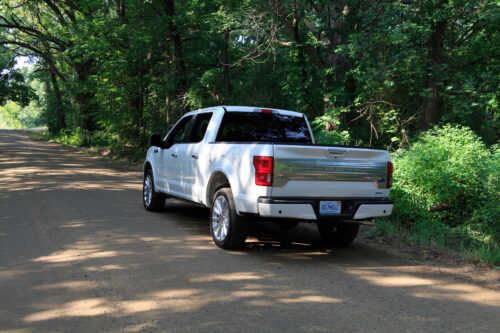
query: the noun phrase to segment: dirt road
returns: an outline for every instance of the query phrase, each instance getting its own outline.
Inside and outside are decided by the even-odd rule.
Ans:
[[[164,212],[151,214],[142,208],[140,174],[56,145],[33,140],[17,131],[0,131],[0,332],[282,332],[393,331],[482,331],[497,332],[500,325],[500,293],[493,283],[468,282],[460,266],[437,266],[386,250],[360,238],[348,249],[325,249],[312,226],[301,226],[280,236],[277,228],[263,225],[254,226],[246,249],[239,251],[223,251],[214,246],[209,236],[207,210],[170,200]]]

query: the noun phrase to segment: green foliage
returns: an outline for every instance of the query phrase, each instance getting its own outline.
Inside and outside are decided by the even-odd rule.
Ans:
[[[40,108],[37,101],[32,101],[26,106],[22,106],[17,103],[13,101],[8,101],[4,106],[0,106],[0,128],[8,128],[13,129],[28,128],[39,127],[44,125]]]
[[[79,147],[88,145],[89,140],[83,131],[78,129],[68,132],[62,131],[56,135],[50,135],[49,137],[50,141],[59,143],[66,146],[75,146]]]
[[[399,151],[393,155],[394,170],[394,181],[391,196],[395,201],[395,209],[390,219],[397,225],[414,232],[416,238],[423,240],[433,240],[442,245],[457,249],[466,248],[470,255],[482,256],[478,253],[490,253],[494,256],[481,257],[482,260],[498,263],[495,258],[500,250],[500,190],[500,158],[498,147],[493,147],[492,152],[482,143],[481,139],[469,129],[464,127],[446,125],[442,127],[436,127],[421,135],[409,150]]]
[[[0,128],[17,129],[22,128],[20,117],[21,107],[17,104],[15,102],[9,101],[4,106],[0,106]]]
[[[326,113],[322,116],[318,117],[314,120],[312,124],[316,142],[322,144],[331,144],[348,145],[352,144],[352,140],[350,135],[347,130],[339,130],[340,123],[338,113],[332,113]]]
[[[26,84],[26,77],[27,73],[14,68],[15,62],[15,53],[0,44],[0,105],[4,105],[8,101],[13,101],[22,106],[27,106],[31,100],[37,99],[33,90],[27,82]],[[2,34],[0,29],[0,39]]]
[[[133,144],[145,144],[144,137],[154,129],[164,132],[184,113],[191,109],[223,104],[258,105],[304,111],[313,122],[319,142],[351,143],[396,149],[410,145],[411,138],[434,122],[468,125],[489,144],[496,143],[500,131],[498,94],[500,79],[497,46],[500,42],[498,6],[492,1],[360,1],[349,2],[348,6],[326,1],[303,1],[272,3],[260,0],[232,1],[210,0],[191,1],[155,0],[144,2],[125,0],[112,5],[104,1],[57,2],[51,5],[44,1],[29,1],[13,7],[8,0],[0,0],[6,15],[0,17],[0,43],[7,50],[2,62],[12,66],[12,56],[21,50],[31,54],[36,62],[38,76],[46,86],[43,93],[37,93],[43,101],[46,122],[52,132],[81,129],[91,133],[105,131]],[[423,116],[427,113],[436,117],[430,120]],[[29,45],[27,49],[13,47]]]
[[[397,188],[412,194],[419,207],[427,211],[437,205],[445,205],[451,212],[442,218],[447,219],[450,224],[454,225],[461,216],[455,215],[455,211],[465,212],[464,207],[476,208],[481,197],[483,186],[481,179],[482,171],[489,156],[489,151],[481,141],[470,129],[445,125],[443,128],[437,127],[423,134],[410,150],[396,156],[394,160],[398,167],[395,176]]]
[[[338,46],[337,51],[348,54],[352,64],[344,77],[355,83],[355,96],[348,101],[352,113],[344,119],[348,122],[352,137],[377,145],[381,142],[386,146],[396,147],[408,145],[410,137],[429,125],[423,117],[424,113],[435,114],[440,122],[466,125],[470,127],[490,144],[495,143],[499,138],[498,104],[499,76],[498,48],[500,33],[492,26],[500,24],[499,6],[493,1],[420,1],[416,2],[392,1],[381,1],[369,4],[369,9],[356,10],[347,18],[354,28],[349,34],[349,43]],[[366,1],[360,1],[361,6],[366,5]]]

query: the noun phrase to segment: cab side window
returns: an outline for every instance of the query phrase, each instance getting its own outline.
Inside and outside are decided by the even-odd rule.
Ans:
[[[165,143],[166,147],[166,148],[170,148],[173,144],[185,142],[186,139],[188,135],[192,124],[193,116],[187,116],[179,121],[179,123],[172,129],[168,135]]]
[[[191,134],[191,136],[189,142],[195,143],[200,142],[202,141],[204,137],[210,121],[212,116],[212,113],[201,113],[196,116]]]

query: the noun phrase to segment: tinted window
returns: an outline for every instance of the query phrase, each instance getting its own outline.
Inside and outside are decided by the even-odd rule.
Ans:
[[[284,115],[280,115],[275,113],[247,112],[226,112],[223,118],[217,137],[216,141],[249,142],[266,142],[299,143],[311,143],[312,141],[310,136],[309,129],[304,118]]]
[[[212,113],[200,113],[202,114],[198,114],[194,123],[191,135],[189,142],[198,142],[202,141],[205,135],[209,123],[212,116]]]
[[[179,121],[177,124],[171,131],[168,135],[166,141],[166,145],[168,149],[171,146],[176,143],[184,142],[189,132],[191,125],[192,116],[187,116]]]

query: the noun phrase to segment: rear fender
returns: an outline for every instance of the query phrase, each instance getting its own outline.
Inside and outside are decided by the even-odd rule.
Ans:
[[[239,185],[236,179],[235,175],[235,171],[229,159],[223,157],[217,161],[212,164],[210,168],[210,177],[205,189],[204,203],[207,207],[211,207],[211,203],[212,197],[215,192],[217,188],[221,187],[221,184],[215,184],[214,185],[214,181],[220,183],[219,175],[223,175],[234,193],[239,191]]]

